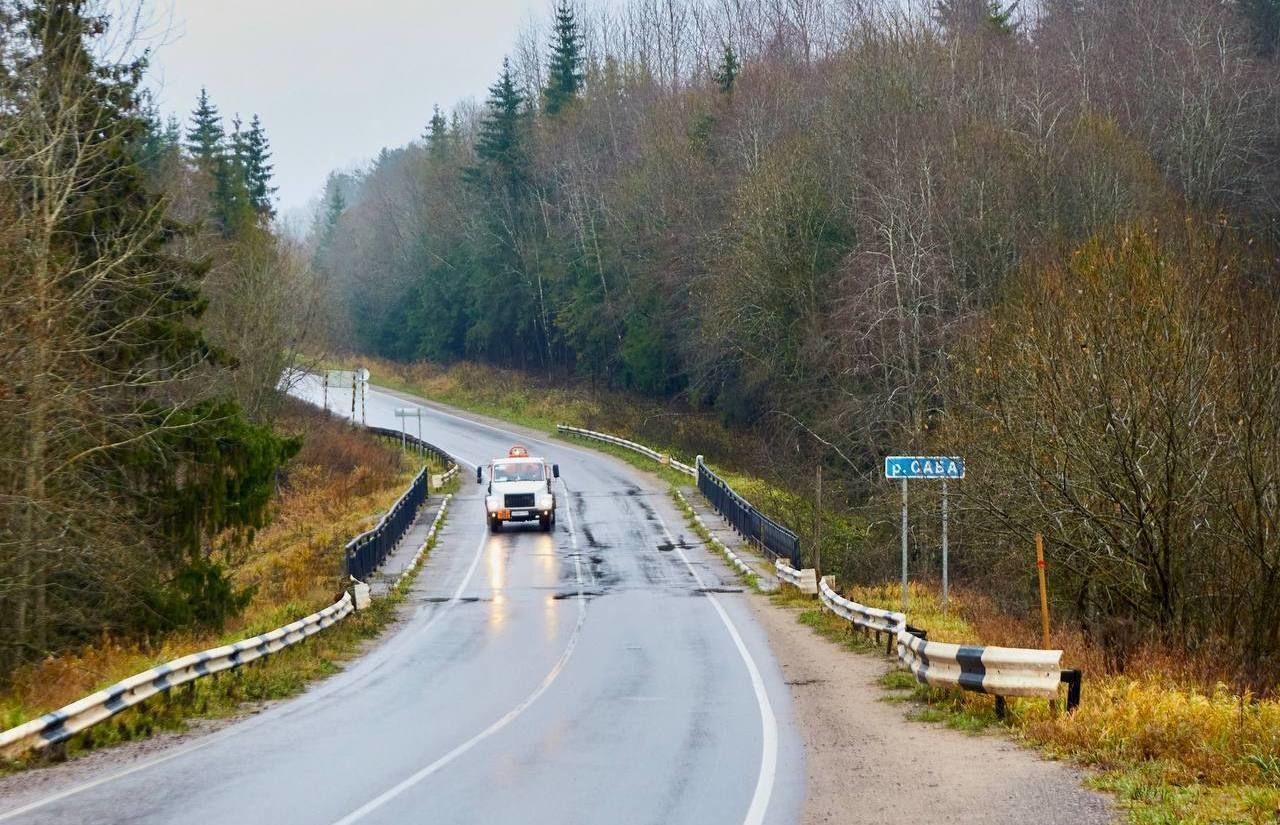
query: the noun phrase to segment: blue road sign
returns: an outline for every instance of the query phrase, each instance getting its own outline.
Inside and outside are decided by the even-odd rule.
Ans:
[[[885,477],[890,480],[911,479],[963,479],[965,475],[964,459],[960,457],[900,456],[887,456],[885,460]]]

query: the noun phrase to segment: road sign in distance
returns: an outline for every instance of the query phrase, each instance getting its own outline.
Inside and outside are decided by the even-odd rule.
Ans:
[[[885,458],[885,477],[892,480],[909,479],[963,479],[965,475],[964,459],[960,457],[914,456],[890,456]]]
[[[397,408],[394,413],[396,417],[406,418],[411,417],[417,418],[420,417],[422,412],[420,408],[412,407],[406,407],[404,408]]]
[[[328,385],[332,386],[341,387],[351,385],[356,381],[354,371],[334,370],[327,370],[326,372]]]

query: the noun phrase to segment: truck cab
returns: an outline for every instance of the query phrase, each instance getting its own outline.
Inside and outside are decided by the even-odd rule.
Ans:
[[[556,522],[557,502],[554,481],[560,475],[558,465],[549,465],[543,458],[531,457],[525,447],[513,446],[505,458],[495,459],[487,465],[489,482],[485,501],[486,515],[491,532],[498,533],[506,522],[537,521],[541,530],[548,533]],[[477,483],[484,483],[486,466],[477,467]]]

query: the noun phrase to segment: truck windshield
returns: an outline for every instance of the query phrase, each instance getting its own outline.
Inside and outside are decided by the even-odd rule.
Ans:
[[[498,463],[494,465],[492,477],[495,482],[519,482],[544,480],[544,469],[542,464],[535,462],[511,462],[507,463]]]

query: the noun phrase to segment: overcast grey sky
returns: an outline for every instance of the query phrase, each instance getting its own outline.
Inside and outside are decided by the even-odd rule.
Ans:
[[[150,0],[155,53],[150,78],[164,112],[188,116],[203,84],[228,121],[236,111],[247,121],[251,113],[260,113],[272,143],[282,213],[294,214],[318,193],[329,171],[367,161],[382,148],[401,145],[422,134],[434,102],[447,109],[466,97],[481,99],[499,72],[502,57],[513,48],[518,29],[546,9],[543,0],[364,0]]]

